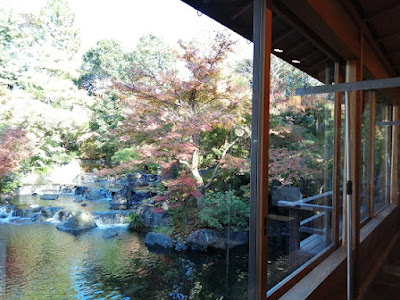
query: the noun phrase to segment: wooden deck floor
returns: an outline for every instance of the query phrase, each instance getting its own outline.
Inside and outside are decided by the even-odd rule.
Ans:
[[[374,279],[372,283],[366,292],[363,299],[368,300],[391,300],[400,299],[400,238],[395,244],[383,265]]]

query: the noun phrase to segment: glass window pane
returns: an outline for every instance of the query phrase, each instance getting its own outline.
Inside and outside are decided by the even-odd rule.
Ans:
[[[269,180],[270,195],[268,252],[269,256],[268,267],[268,288],[271,288],[322,251],[331,244],[333,171],[334,117],[334,94],[326,94],[300,97],[294,95],[294,89],[307,85],[316,85],[321,83],[294,67],[273,56],[271,71],[271,94]]]
[[[392,120],[392,106],[382,101],[381,95],[378,96],[376,107],[375,145],[375,156],[374,201],[374,213],[376,213],[390,203],[390,183],[391,161],[391,142],[392,138],[391,131],[391,126],[385,125],[383,122]]]
[[[369,137],[370,125],[370,112],[371,106],[369,101],[366,97],[366,93],[363,93],[364,97],[363,98],[362,126],[361,130],[362,132],[361,151],[362,151],[361,160],[361,183],[360,206],[360,220],[361,222],[366,219],[369,215],[369,208],[368,204],[369,198],[369,167],[370,161],[369,157],[370,153],[370,141]]]

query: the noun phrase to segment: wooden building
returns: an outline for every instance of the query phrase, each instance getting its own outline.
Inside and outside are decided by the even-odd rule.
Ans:
[[[182,0],[193,7],[254,42],[252,168],[252,179],[249,299],[359,299],[368,298],[371,284],[385,259],[399,238],[399,191],[400,59],[400,3],[395,0],[230,0]],[[285,278],[273,287],[267,288],[268,260],[268,236],[267,223],[275,217],[268,213],[268,170],[270,98],[270,66],[272,53],[320,81],[322,87],[299,89],[298,94],[332,93],[334,100],[334,118],[332,191],[290,203],[282,202],[292,213],[287,220],[292,223],[291,239],[295,241],[291,250],[297,260],[301,260]],[[300,220],[295,217],[299,210],[319,211],[311,217],[313,222],[318,218],[323,219],[320,227],[309,230],[307,239],[300,238],[298,233],[301,228],[306,232],[305,224],[311,220]],[[299,255],[300,251],[314,253],[305,260]],[[352,181],[352,192],[349,197],[349,187],[345,181]],[[347,141],[344,128],[348,119],[348,137]],[[348,100],[348,109],[344,105],[346,96]],[[348,197],[350,201],[350,207],[345,206]]]

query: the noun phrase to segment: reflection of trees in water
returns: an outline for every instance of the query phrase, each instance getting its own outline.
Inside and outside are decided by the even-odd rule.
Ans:
[[[149,252],[143,242],[143,237],[126,232],[124,228],[118,229],[119,235],[112,239],[103,239],[104,230],[96,229],[78,236],[74,236],[57,230],[52,224],[38,224],[20,225],[0,224],[0,235],[3,241],[0,245],[7,243],[6,252],[1,256],[6,260],[7,275],[0,273],[1,280],[7,280],[7,289],[5,297],[23,299],[67,299],[76,297],[86,297],[127,296],[133,299],[166,299],[171,292],[181,293],[193,299],[215,299],[222,296],[227,299],[247,299],[248,269],[248,249],[230,250],[229,257],[226,252],[202,253],[193,252],[181,253],[174,252],[159,254]]]
[[[225,253],[193,253],[179,254],[175,252],[160,254],[149,252],[143,242],[142,238],[132,234],[125,234],[122,239],[105,240],[101,239],[92,239],[91,259],[86,261],[82,270],[81,279],[85,281],[90,285],[95,285],[98,290],[111,293],[118,287],[122,295],[131,297],[133,299],[165,299],[169,293],[175,292],[187,295],[192,295],[192,299],[214,299],[221,296],[230,299],[243,299],[247,297],[247,270],[248,266],[247,257],[247,249],[232,252],[227,266]]]

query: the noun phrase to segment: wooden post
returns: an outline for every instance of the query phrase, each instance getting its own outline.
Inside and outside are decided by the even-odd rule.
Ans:
[[[251,205],[249,259],[249,287],[248,298],[257,300],[266,299],[267,295],[267,269],[268,263],[267,247],[268,229],[267,225],[268,215],[268,165],[269,143],[269,105],[270,83],[270,58],[272,47],[272,7],[271,0],[255,0],[253,7],[253,32],[254,52],[253,75],[253,96],[252,119],[251,162]]]
[[[339,230],[340,216],[339,212],[340,206],[340,172],[341,150],[341,120],[342,108],[341,110],[342,102],[342,93],[335,93],[334,116],[334,154],[333,177],[333,184],[332,207],[332,240],[335,245],[339,245]],[[339,63],[335,63],[334,80],[335,84],[341,83],[343,80],[343,76],[341,76],[340,67]]]
[[[301,262],[299,258],[300,242],[300,234],[299,230],[300,224],[300,218],[298,209],[294,208],[289,208],[289,215],[290,219],[289,224],[289,272],[291,273],[297,269],[300,265]]]
[[[391,197],[391,203],[398,204],[399,202],[399,161],[399,149],[400,145],[399,140],[399,136],[400,130],[399,126],[393,126],[392,133],[392,153],[391,184],[391,189],[390,193]],[[393,108],[393,121],[400,121],[400,107],[396,104]]]
[[[353,295],[356,296],[357,288],[357,280],[358,251],[360,235],[360,202],[361,180],[361,136],[362,114],[362,91],[354,91],[349,93],[349,113],[350,117],[349,121],[350,129],[350,145],[346,145],[350,150],[350,156],[351,160],[350,164],[350,179],[352,182],[352,193],[351,197],[352,209],[352,226],[351,230],[352,234],[352,255],[354,280],[353,283]],[[360,81],[359,68],[357,60],[352,60],[347,62],[346,69],[346,82]]]

